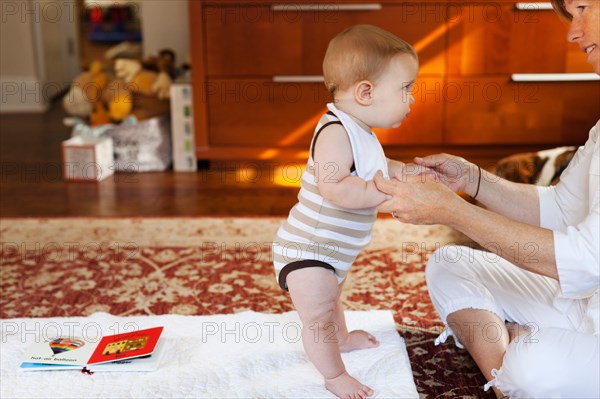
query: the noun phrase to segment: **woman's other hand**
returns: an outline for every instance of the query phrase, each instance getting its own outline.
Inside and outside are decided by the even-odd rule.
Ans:
[[[418,165],[434,171],[441,182],[450,189],[455,192],[459,191],[464,192],[472,196],[475,194],[480,171],[478,167],[474,164],[469,162],[463,158],[456,156],[442,153],[423,157],[416,157],[414,161]]]
[[[397,162],[393,171],[389,171],[390,178],[395,178],[401,180],[406,176],[415,176],[428,173],[435,174],[435,171],[432,170],[425,166],[414,163],[405,163]]]

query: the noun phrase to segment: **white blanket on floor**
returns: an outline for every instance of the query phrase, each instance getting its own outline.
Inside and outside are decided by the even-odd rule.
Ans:
[[[0,395],[3,399],[14,398],[188,398],[335,398],[323,385],[323,379],[305,355],[300,338],[300,323],[296,312],[273,314],[245,312],[237,314],[202,316],[163,315],[159,316],[117,317],[99,312],[89,317],[6,319],[2,320]],[[21,371],[19,366],[26,349],[33,342],[54,334],[59,329],[68,334],[94,336],[101,330],[102,336],[131,331],[132,325],[140,329],[164,325],[163,336],[164,350],[157,370],[149,372],[102,372],[86,375],[75,370],[57,371]],[[368,330],[382,343],[378,348],[344,353],[342,357],[349,373],[376,391],[374,397],[387,398],[418,398],[404,342],[397,332],[391,311],[354,311],[346,313],[348,328]]]

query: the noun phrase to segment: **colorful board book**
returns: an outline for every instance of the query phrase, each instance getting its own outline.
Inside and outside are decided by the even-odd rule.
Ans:
[[[152,328],[102,337],[98,340],[93,340],[77,337],[57,337],[35,343],[29,347],[22,360],[21,369],[30,371],[37,370],[81,369],[92,372],[101,371],[150,371],[157,368],[162,346],[159,339],[164,327]]]

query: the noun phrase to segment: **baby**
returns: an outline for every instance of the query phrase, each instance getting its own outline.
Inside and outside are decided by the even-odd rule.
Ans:
[[[383,170],[386,178],[393,177],[402,169],[403,163],[387,159],[372,128],[396,128],[406,118],[414,101],[411,92],[418,70],[418,58],[412,46],[389,32],[371,25],[358,25],[346,29],[330,41],[323,63],[325,83],[334,100],[317,124],[310,148],[309,157],[298,197],[299,201],[292,209],[287,220],[279,229],[273,245],[274,266],[279,285],[289,293],[303,325],[302,340],[307,355],[325,379],[325,387],[340,398],[365,398],[372,395],[374,391],[348,374],[342,361],[340,352],[378,347],[379,343],[371,334],[361,330],[348,332],[340,297],[344,281],[352,264],[361,250],[370,242],[372,226],[377,216],[376,207],[386,199],[386,195],[378,191],[372,180],[376,171]]]

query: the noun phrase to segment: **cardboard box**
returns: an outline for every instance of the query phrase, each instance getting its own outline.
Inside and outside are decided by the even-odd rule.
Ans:
[[[113,142],[110,137],[105,137],[95,138],[91,137],[75,136],[68,140],[62,142],[63,176],[64,180],[83,181],[100,181],[114,174],[114,165]]]
[[[171,112],[171,125],[173,156],[173,169],[176,171],[197,171],[197,162],[195,149],[193,117],[192,88],[190,77],[186,74],[172,83],[170,90]]]

